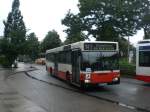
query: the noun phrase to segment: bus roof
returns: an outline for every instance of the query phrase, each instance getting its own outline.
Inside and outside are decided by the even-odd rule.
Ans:
[[[118,42],[106,41],[91,41],[93,42],[89,41],[80,41],[78,42],[70,44],[66,45],[65,45],[58,47],[52,49],[46,50],[46,53],[56,52],[63,51],[66,46],[66,50],[68,48],[72,49],[76,49],[79,48],[83,50],[83,44],[86,43],[111,43],[118,44]]]

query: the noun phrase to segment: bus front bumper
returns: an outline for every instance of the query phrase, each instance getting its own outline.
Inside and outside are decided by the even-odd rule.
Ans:
[[[86,74],[84,74],[84,78],[81,79],[84,80],[84,83],[98,84],[101,83],[114,83],[112,82],[116,83],[114,82],[120,82],[120,72],[112,72],[108,73],[91,73],[89,78],[86,77]]]

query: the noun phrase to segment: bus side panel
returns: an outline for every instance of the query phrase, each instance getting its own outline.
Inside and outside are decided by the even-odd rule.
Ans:
[[[72,66],[68,64],[63,64],[59,63],[58,66],[58,77],[64,80],[66,80],[66,73],[69,72],[67,73],[72,74],[71,69],[72,71]]]
[[[140,74],[136,75],[135,79],[136,79],[146,82],[150,82],[150,74],[149,76],[143,75],[138,75]]]
[[[47,62],[49,61],[46,62],[47,70],[50,74],[52,72],[53,75],[54,71],[54,63],[52,62]],[[51,72],[51,70],[52,70],[52,71]]]
[[[146,82],[150,82],[150,68],[148,67],[137,67],[136,73],[136,77],[135,78],[139,80],[145,81]]]

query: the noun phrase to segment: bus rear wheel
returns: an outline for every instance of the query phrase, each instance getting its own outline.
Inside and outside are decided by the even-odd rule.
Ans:
[[[66,72],[66,80],[68,84],[71,84],[71,76],[69,72]]]
[[[49,70],[50,75],[54,74],[51,72],[53,72],[51,67]]]

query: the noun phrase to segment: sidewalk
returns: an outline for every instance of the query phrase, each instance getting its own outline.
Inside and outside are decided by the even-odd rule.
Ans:
[[[19,66],[19,68],[15,69],[0,69],[0,112],[46,112],[45,110],[37,105],[33,102],[21,95],[15,90],[7,83],[7,77],[10,75],[14,75],[12,74],[17,73],[23,71],[32,70],[36,68],[30,68],[30,66],[26,64],[20,63]]]

